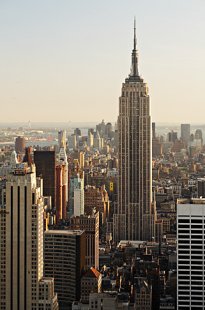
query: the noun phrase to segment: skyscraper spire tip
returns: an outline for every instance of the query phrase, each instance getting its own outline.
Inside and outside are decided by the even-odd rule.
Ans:
[[[134,50],[136,50],[136,18],[134,15]]]

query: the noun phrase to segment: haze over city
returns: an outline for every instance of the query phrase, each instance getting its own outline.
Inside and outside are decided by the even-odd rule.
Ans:
[[[139,52],[139,72],[148,84],[150,91],[152,119],[157,122],[179,122],[204,123],[203,109],[205,96],[203,91],[204,81],[205,24],[204,15],[205,4],[204,0],[142,1],[93,1],[58,1],[54,0],[34,1],[19,0],[21,1],[0,1],[0,38],[1,42],[0,57],[0,82],[1,122],[20,122],[24,121],[39,122],[47,121],[52,122],[97,122],[104,118],[109,121],[115,122],[117,118],[121,84],[129,73],[133,34],[133,20],[136,15],[137,41],[137,48]]]
[[[0,86],[0,101],[1,105],[0,122],[0,310],[174,310],[205,309],[205,174],[204,70],[205,39],[204,0],[108,1],[67,1],[63,0],[9,1],[2,0],[0,4]]]

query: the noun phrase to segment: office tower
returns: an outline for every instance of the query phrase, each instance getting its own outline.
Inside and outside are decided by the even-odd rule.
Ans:
[[[6,186],[2,196],[0,218],[1,222],[0,229],[0,295],[0,310],[45,309],[42,305],[47,304],[48,309],[58,310],[57,296],[54,294],[53,279],[47,279],[43,278],[43,217],[44,207],[42,193],[42,184],[41,180],[36,178],[35,165],[29,165],[26,163],[17,164],[7,177]],[[42,285],[47,286],[48,291],[50,286],[50,295],[42,297],[40,289]]]
[[[109,121],[106,125],[105,130],[105,135],[109,138],[111,139],[112,138],[114,133],[112,129],[112,125]]]
[[[74,131],[74,134],[77,136],[81,136],[81,130],[78,128],[77,127]]]
[[[200,197],[205,198],[205,178],[201,178],[197,180],[197,196]]]
[[[43,179],[43,195],[46,196],[51,196],[52,198],[52,208],[54,208],[56,203],[55,193],[56,187],[56,165],[55,152],[53,151],[34,151],[34,162],[36,166],[36,174],[37,176],[41,176]]]
[[[106,125],[103,119],[102,122],[100,124],[96,125],[96,132],[97,132],[101,133],[99,134],[103,136],[105,135]]]
[[[195,139],[197,140],[201,140],[201,145],[203,145],[203,134],[201,129],[197,129],[195,132]]]
[[[88,215],[92,215],[95,209],[98,213],[99,212],[101,220],[101,223],[105,223],[107,218],[109,217],[110,202],[109,199],[108,193],[105,188],[105,186],[100,187],[102,188],[97,188],[94,186],[92,186],[88,185],[87,187],[86,185],[84,196],[85,194],[85,214]]]
[[[85,265],[85,232],[77,230],[73,231],[65,230],[48,230],[43,234],[45,234],[44,243],[44,271],[46,277],[51,277],[55,279],[55,291],[57,292],[59,304],[60,309],[69,309],[73,301],[80,299],[81,285],[81,275]]]
[[[152,122],[152,139],[155,139],[156,137],[156,127],[155,122]]]
[[[15,150],[17,154],[24,154],[26,145],[25,142],[25,138],[23,137],[18,136],[15,141]]]
[[[69,184],[69,214],[71,215],[78,216],[82,214],[84,214],[84,172],[80,173],[75,173],[70,177]]]
[[[63,186],[62,167],[61,165],[57,165],[56,168],[56,222],[59,223],[59,221],[63,219],[63,193],[62,188]]]
[[[204,282],[205,274],[205,268],[204,264],[205,254],[204,242],[205,232],[205,199],[199,199],[195,198],[190,200],[186,199],[179,199],[177,203],[177,267],[178,265],[177,274],[177,310],[194,309],[205,309],[205,286]]]
[[[173,142],[173,143],[178,139],[177,136],[177,132],[174,132],[172,129],[172,131],[168,133],[168,142]]]
[[[91,149],[93,146],[94,140],[94,136],[92,132],[90,130],[88,133],[88,145]]]
[[[62,148],[66,149],[66,131],[64,130],[62,130],[58,132],[58,143],[59,149]]]
[[[154,157],[161,156],[163,152],[163,150],[162,145],[163,145],[159,140],[158,138],[153,138],[152,141],[152,156]]]
[[[84,230],[86,235],[86,267],[95,267],[97,270],[99,267],[99,213],[97,213],[91,216],[87,216],[83,215],[70,218],[70,229],[75,230]]]
[[[25,150],[25,155],[23,159],[23,162],[27,162],[29,165],[33,164],[33,149],[30,145],[29,147],[26,147]]]
[[[73,160],[77,161],[78,163],[79,168],[82,169],[84,168],[84,165],[85,155],[83,151],[76,151],[78,150],[74,151],[71,155]]]
[[[147,85],[139,75],[138,70],[138,53],[136,49],[136,31],[134,25],[134,47],[132,53],[132,59],[131,72],[129,76],[122,85],[122,92],[119,101],[119,111],[118,124],[119,144],[118,148],[119,164],[118,193],[118,207],[117,214],[114,215],[114,233],[116,241],[122,240],[150,240],[154,234],[153,230],[151,209],[152,193],[152,187],[151,164],[152,157],[151,152],[151,131],[150,113],[148,89]]]
[[[66,152],[64,147],[61,147],[59,153],[57,157],[56,176],[56,218],[57,222],[62,219],[64,220],[67,218],[67,214],[68,194],[68,164]]]
[[[97,131],[95,134],[93,145],[94,147],[95,148],[99,150],[101,150],[103,148],[104,144],[104,139],[101,137],[99,132]]]
[[[84,167],[85,156],[84,152],[80,151],[79,154],[79,165],[80,169],[83,169]]]
[[[190,142],[190,124],[181,124],[181,140],[187,144]]]
[[[75,150],[77,146],[77,138],[75,134],[72,134],[72,135],[68,137],[68,143],[69,149],[71,149]]]

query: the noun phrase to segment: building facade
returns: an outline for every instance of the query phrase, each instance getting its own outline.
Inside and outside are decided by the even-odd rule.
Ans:
[[[56,164],[55,151],[34,151],[34,162],[36,166],[36,175],[42,177],[44,181],[43,190],[43,195],[46,196],[51,196],[52,198],[52,207],[53,209],[56,205],[56,199],[55,195],[56,191]]]
[[[186,143],[187,146],[190,141],[190,124],[181,124],[181,140]]]
[[[55,279],[55,290],[58,295],[60,309],[67,309],[71,306],[72,302],[80,299],[81,285],[81,276],[83,269],[85,265],[85,234],[83,231],[56,230],[46,230],[45,233],[44,256],[45,270],[45,277],[51,277]]]
[[[42,181],[36,178],[35,168],[34,164],[29,167],[27,163],[16,164],[16,165],[7,177],[6,186],[2,194],[0,219],[1,223],[0,228],[0,242],[1,246],[0,251],[0,309],[3,310],[49,309],[58,310],[57,296],[54,294],[53,279],[43,279],[43,216],[44,208],[42,192]],[[44,280],[44,285],[51,288],[51,292],[48,300],[45,295],[40,302],[40,287]]]
[[[82,215],[80,216],[72,217],[70,220],[70,229],[77,230],[75,229],[83,230],[85,231],[86,237],[86,266],[87,268],[94,267],[97,269],[99,268],[99,214],[97,211],[97,213],[91,216]]]
[[[177,274],[177,310],[194,309],[205,309],[205,283],[204,285],[205,271],[204,263],[205,255],[204,241],[205,231],[205,199],[193,198],[195,199],[179,199],[177,205],[177,267],[178,265]]]

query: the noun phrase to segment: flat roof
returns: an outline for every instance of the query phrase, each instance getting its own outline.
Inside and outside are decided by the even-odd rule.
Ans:
[[[54,235],[80,235],[85,232],[83,231],[85,230],[49,230],[45,231],[45,234]]]

